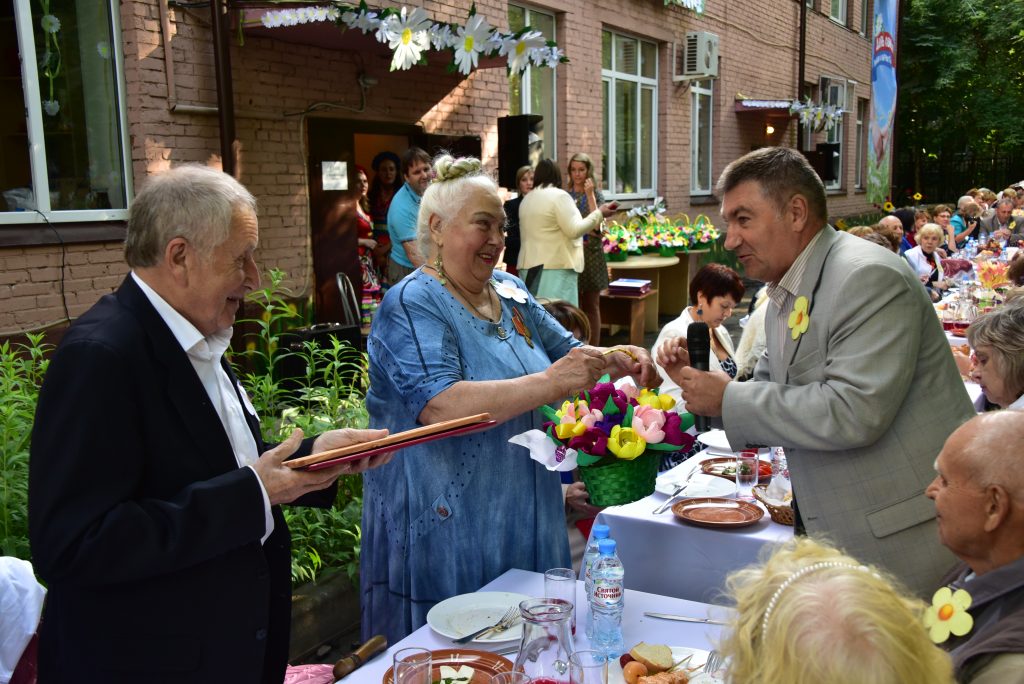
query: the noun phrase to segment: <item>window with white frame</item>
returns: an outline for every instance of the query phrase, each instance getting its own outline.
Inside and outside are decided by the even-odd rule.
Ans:
[[[537,67],[531,65],[520,74],[513,74],[509,76],[510,94],[510,115],[531,114],[540,114],[543,118],[542,125],[535,131],[541,140],[541,156],[554,157],[556,149],[556,69]],[[555,41],[555,15],[533,9],[509,4],[508,15],[510,30],[514,32],[527,27],[540,32],[547,41]]]
[[[843,25],[847,25],[847,16],[848,0],[831,0],[830,5],[830,15],[831,19]]]
[[[833,170],[833,179],[825,184],[827,189],[837,189],[842,187],[844,125],[843,124],[844,116],[838,116],[831,128],[826,128],[825,135],[827,143],[838,145],[830,162]],[[846,108],[846,84],[844,80],[831,79],[822,77],[821,83],[822,104]]]
[[[21,58],[0,61],[0,97],[5,104],[0,119],[0,224],[125,219],[130,187],[122,80],[123,68],[118,20],[119,1],[76,0],[69,2],[33,2],[29,0],[0,0],[0,44],[17,47]]]
[[[622,199],[655,197],[657,158],[658,48],[654,43],[609,31],[602,31],[602,81],[604,124],[604,146],[602,162],[602,183],[607,195]]]
[[[710,195],[712,191],[713,91],[713,78],[690,82],[691,100],[691,174],[690,189],[691,195]]]
[[[858,189],[865,189],[865,171],[867,147],[866,137],[867,133],[868,100],[860,97],[857,101],[856,122],[856,148],[855,187]]]

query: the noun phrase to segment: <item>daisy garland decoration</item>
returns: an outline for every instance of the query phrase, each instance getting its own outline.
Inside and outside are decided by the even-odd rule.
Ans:
[[[465,25],[433,21],[422,8],[388,7],[371,10],[365,0],[361,0],[358,4],[335,2],[326,5],[264,11],[260,17],[259,22],[267,28],[288,27],[317,22],[333,22],[346,29],[356,29],[365,34],[372,34],[378,42],[386,44],[393,52],[391,70],[406,70],[415,65],[426,63],[424,52],[430,49],[453,51],[453,60],[448,69],[468,76],[478,66],[482,57],[505,56],[509,73],[520,73],[529,66],[555,68],[561,63],[568,62],[564,52],[552,41],[545,41],[541,33],[527,27],[507,33],[494,28],[476,11],[475,2],[471,7]]]

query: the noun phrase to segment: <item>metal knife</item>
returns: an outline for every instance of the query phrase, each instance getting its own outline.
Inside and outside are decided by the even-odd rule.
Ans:
[[[645,612],[644,615],[650,617],[692,623],[723,625],[729,624],[726,621],[709,618],[700,618],[653,612]]]

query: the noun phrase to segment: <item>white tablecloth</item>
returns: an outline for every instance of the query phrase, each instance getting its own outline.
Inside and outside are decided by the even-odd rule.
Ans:
[[[670,509],[657,516],[651,512],[667,498],[663,495],[657,493],[627,505],[606,508],[597,517],[596,522],[608,525],[625,569],[625,586],[630,589],[706,603],[720,603],[726,575],[756,561],[764,544],[787,541],[793,537],[793,527],[775,524],[767,514],[752,526],[730,529],[712,529],[694,526],[677,519]],[[704,452],[673,469],[687,473],[701,461],[714,456]]]
[[[730,611],[724,608],[627,589],[625,596],[625,609],[623,619],[623,637],[627,648],[641,641],[710,650],[718,640],[723,626],[688,623],[645,617],[643,612],[654,611],[703,618],[728,619]],[[425,625],[341,681],[345,684],[355,683],[378,684],[391,666],[395,651],[409,647],[421,647],[433,650],[457,648],[450,640],[435,633],[430,627]],[[479,590],[515,592],[531,596],[544,596],[544,579],[542,574],[522,570],[512,569]],[[575,646],[578,651],[590,648],[582,626],[588,609],[584,608],[579,613]],[[469,649],[494,651],[517,644],[513,641],[499,645],[467,644]],[[584,586],[577,580],[577,605],[585,606]],[[650,562],[663,567],[658,558],[653,557]],[[515,661],[515,654],[504,656]]]

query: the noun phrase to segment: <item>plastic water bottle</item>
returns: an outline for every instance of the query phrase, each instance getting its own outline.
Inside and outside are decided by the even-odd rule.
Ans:
[[[595,650],[601,651],[609,657],[617,657],[625,651],[622,634],[621,624],[624,605],[624,568],[616,553],[616,542],[610,538],[599,541],[600,556],[594,566],[593,575],[594,586],[590,607],[594,623],[591,643]]]
[[[598,545],[600,540],[609,538],[610,529],[607,525],[595,524],[591,530],[591,536],[584,553],[582,561],[587,602],[589,607],[592,598],[593,580],[593,567],[600,555]],[[588,609],[585,627],[585,633],[589,640],[593,634],[593,619],[592,612]]]

